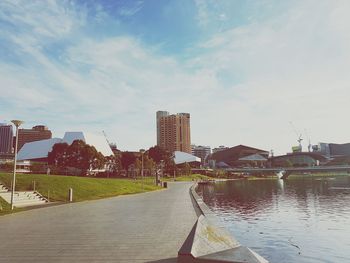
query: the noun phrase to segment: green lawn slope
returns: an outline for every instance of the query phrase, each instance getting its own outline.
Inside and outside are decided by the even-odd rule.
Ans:
[[[35,189],[51,201],[60,201],[64,202],[67,201],[69,188],[73,188],[73,201],[80,201],[97,199],[121,195],[138,193],[160,189],[160,187],[154,185],[154,181],[150,178],[133,180],[125,179],[117,179],[93,178],[69,176],[41,175],[28,174],[18,174],[16,177],[16,190],[20,191],[33,190],[34,182],[35,181]],[[12,174],[8,174],[0,173],[0,181],[8,187],[10,187],[12,178]]]
[[[177,181],[192,181],[209,180],[214,178],[205,175],[197,174],[190,174],[192,175],[182,176],[176,176],[175,179]],[[165,178],[162,178],[163,181],[173,181],[174,179],[174,177],[169,177]]]

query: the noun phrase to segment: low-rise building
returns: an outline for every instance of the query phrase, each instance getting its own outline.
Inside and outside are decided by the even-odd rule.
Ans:
[[[208,159],[212,163],[219,163],[233,167],[265,167],[268,159],[269,153],[268,151],[262,150],[256,148],[250,147],[243,145],[239,145],[234,147],[233,147],[212,153]]]
[[[199,167],[201,163],[201,159],[198,157],[188,153],[179,151],[175,151],[174,154],[174,161],[175,165],[180,166],[186,164],[186,163],[191,165],[193,167]]]
[[[327,158],[324,156],[318,153],[310,152],[296,152],[288,154],[279,156],[277,156],[272,157],[269,159],[269,163],[271,167],[310,167],[317,166],[319,165],[327,162]]]
[[[328,158],[339,156],[350,156],[350,143],[339,144],[333,143],[319,143],[318,145],[314,145],[313,148],[313,152],[321,154]]]

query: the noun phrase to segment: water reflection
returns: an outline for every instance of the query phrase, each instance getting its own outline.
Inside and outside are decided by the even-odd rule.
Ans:
[[[209,207],[222,219],[222,223],[228,228],[241,243],[255,249],[272,262],[350,262],[350,205],[350,176],[333,177],[305,177],[299,178],[291,178],[286,181],[275,179],[271,179],[251,181],[245,180],[223,182],[207,185],[202,185],[198,190]]]

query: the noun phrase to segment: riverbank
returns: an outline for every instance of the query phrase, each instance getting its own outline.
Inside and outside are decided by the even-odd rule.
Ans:
[[[312,173],[296,174],[292,174],[288,176],[288,179],[309,178],[312,178],[323,177],[327,178],[328,177],[350,176],[350,174],[341,172],[343,173]],[[247,175],[241,178],[237,178],[223,179],[226,180],[263,180],[270,179],[274,180],[279,177],[276,175],[267,175],[261,176]]]
[[[175,181],[185,182],[186,181],[196,181],[207,180],[211,180],[215,179],[215,178],[204,175],[198,174],[193,174],[189,175],[180,176],[172,177],[164,177],[163,176],[162,181],[174,181],[175,178]]]

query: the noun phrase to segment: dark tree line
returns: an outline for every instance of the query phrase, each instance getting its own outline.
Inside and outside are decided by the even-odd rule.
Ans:
[[[100,169],[104,167],[106,161],[105,157],[92,146],[88,145],[84,141],[80,140],[75,140],[70,146],[66,143],[58,143],[54,145],[52,151],[48,155],[48,164],[54,166],[58,168],[64,169],[68,167],[79,169],[83,175],[87,173],[88,170],[95,169]]]
[[[109,173],[118,175],[121,170],[128,170],[132,167],[137,170],[141,170],[141,153],[135,152],[117,152],[111,156],[105,157],[93,147],[80,140],[76,140],[70,146],[66,143],[58,143],[54,145],[52,150],[48,155],[48,164],[62,174],[62,171],[67,171],[68,168],[73,168],[79,170],[81,175],[86,175],[89,170],[100,169],[105,168]],[[175,168],[175,165],[173,159],[172,154],[157,146],[155,146],[148,149],[143,155],[144,169],[153,170],[157,169],[162,166],[162,167],[166,173],[172,173]]]
[[[143,159],[144,157],[144,169],[155,169],[162,164],[163,168],[166,173],[170,173],[172,174],[175,167],[172,154],[169,152],[163,149],[158,146],[153,146],[148,149],[144,154]],[[125,151],[127,152],[121,152],[120,154],[121,168],[125,170],[129,169],[132,164],[136,169],[140,169],[141,163],[141,153],[136,152],[131,152]]]

